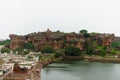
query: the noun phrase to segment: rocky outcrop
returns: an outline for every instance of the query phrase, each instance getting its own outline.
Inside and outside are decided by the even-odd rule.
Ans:
[[[76,33],[69,33],[57,32],[53,32],[48,29],[46,32],[42,32],[27,34],[29,35],[20,36],[12,34],[10,36],[11,41],[10,46],[11,49],[15,49],[19,47],[23,47],[25,43],[31,42],[36,50],[42,50],[40,49],[47,45],[51,45],[55,50],[57,49],[64,48],[68,46],[74,46],[79,48],[82,49],[84,48],[84,45],[86,40],[93,41],[93,40],[97,42],[101,45],[105,46],[110,47],[112,42],[114,38],[114,35],[112,34],[99,34],[97,33],[93,35],[94,34],[90,34],[90,37],[89,38],[85,38],[82,34]]]
[[[21,36],[16,35],[12,34],[9,35],[9,36],[11,40],[10,44],[10,48],[13,49],[15,49],[19,47],[23,47],[25,43],[26,39],[25,39]]]

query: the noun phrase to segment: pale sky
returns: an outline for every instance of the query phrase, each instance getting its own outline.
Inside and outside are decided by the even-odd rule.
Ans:
[[[120,36],[120,29],[119,31],[120,25],[120,0],[0,0],[0,39],[4,39],[8,38],[9,34],[15,34],[24,35],[29,33],[41,31],[45,31],[48,28],[54,31],[61,30],[59,31],[68,32],[79,32],[79,30],[83,29],[87,29],[89,33],[90,32],[110,33],[114,33],[116,36]]]

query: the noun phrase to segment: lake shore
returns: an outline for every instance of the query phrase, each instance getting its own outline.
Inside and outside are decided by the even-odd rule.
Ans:
[[[92,56],[86,55],[88,56],[67,56],[58,58],[50,57],[46,57],[45,59],[38,61],[34,67],[30,70],[28,72],[26,75],[33,80],[42,80],[40,79],[41,77],[41,69],[47,66],[52,63],[56,63],[57,62],[58,63],[66,61],[74,61],[78,60],[76,61],[83,60],[92,62],[96,62],[111,63],[120,63],[120,58],[116,58],[113,56],[111,56],[107,57],[109,56],[104,57],[98,56]],[[3,80],[9,80],[7,79],[9,78],[5,79]],[[13,78],[13,80],[17,80],[15,79]],[[25,80],[23,79],[21,78],[21,80]],[[23,74],[22,74],[22,75],[26,76]]]
[[[120,63],[120,58],[117,58],[113,56],[108,56],[104,57],[98,56],[92,56],[86,55],[88,56],[68,56],[64,57],[63,61],[64,60],[84,60],[94,62],[103,62],[106,63],[104,62],[109,63]]]
[[[95,56],[86,55],[84,56],[66,56],[58,58],[50,59],[52,58],[46,59],[47,60],[42,62],[42,66],[41,69],[47,66],[52,63],[63,63],[65,61],[78,61],[82,60],[91,62],[95,62],[108,63],[120,63],[120,58],[116,58],[116,57],[112,55],[113,56],[100,57],[102,56],[93,55]],[[40,73],[41,73],[41,72],[40,71]]]

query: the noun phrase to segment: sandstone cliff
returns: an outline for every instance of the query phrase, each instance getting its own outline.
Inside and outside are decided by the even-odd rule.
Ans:
[[[25,43],[30,42],[31,42],[36,50],[42,50],[40,49],[47,45],[51,45],[54,49],[64,48],[68,46],[75,46],[81,49],[85,48],[84,47],[84,43],[85,45],[86,40],[93,41],[93,40],[97,42],[101,45],[108,47],[110,47],[112,42],[114,39],[114,34],[97,34],[99,33],[94,34],[90,34],[90,37],[86,38],[82,35],[84,34],[74,33],[67,33],[57,32],[53,32],[48,29],[46,32],[42,32],[32,33],[27,35],[21,36],[13,34],[10,34],[9,36],[11,40],[10,44],[10,48],[13,49],[15,49],[19,47],[23,47]]]

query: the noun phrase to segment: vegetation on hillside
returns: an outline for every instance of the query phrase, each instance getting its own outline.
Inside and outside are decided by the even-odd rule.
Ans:
[[[10,44],[10,40],[8,39],[6,40],[0,41],[0,45],[6,45]]]
[[[24,44],[23,49],[27,49],[32,50],[34,49],[34,47],[32,43],[33,42],[28,42]]]
[[[65,54],[68,56],[78,56],[82,53],[81,52],[80,48],[79,48],[72,46],[68,46],[65,50]]]
[[[2,48],[1,50],[1,53],[10,53],[10,49],[5,47],[6,48]]]
[[[90,35],[87,30],[83,29],[78,32],[83,35],[85,38],[89,38],[90,36]]]
[[[53,47],[51,46],[46,46],[42,48],[41,51],[43,53],[53,53],[54,51]]]
[[[53,54],[56,56],[54,57],[66,56],[64,55],[71,56],[78,56],[82,54],[93,55],[99,55],[104,57],[105,56],[107,55],[105,54],[111,54],[115,55],[116,53],[120,52],[119,50],[120,46],[120,41],[116,41],[112,42],[112,43],[111,47],[107,48],[109,47],[103,46],[102,42],[106,37],[106,35],[102,35],[97,33],[87,33],[89,32],[85,29],[81,29],[83,30],[80,30],[78,34],[74,32],[70,33],[70,36],[69,36],[69,33],[63,33],[59,31],[61,30],[59,30],[55,32],[53,33],[55,34],[50,35],[51,38],[56,40],[57,41],[62,40],[63,38],[63,49],[53,50],[55,49],[51,46],[50,45],[48,46],[43,45],[42,48],[40,45],[40,50],[38,50],[42,52],[40,53],[44,53]],[[26,41],[27,43],[26,42],[22,48],[21,46],[13,50],[14,53],[23,54],[27,54],[31,51],[36,51],[35,47],[37,47],[31,42]],[[0,41],[0,45],[8,45],[10,44],[10,40],[6,39],[8,40]],[[75,47],[77,40],[78,42],[79,40],[81,45],[82,43],[83,48],[81,49],[82,48],[77,48],[77,46]],[[9,48],[4,48],[0,51],[3,52],[8,52],[9,54],[10,50]],[[68,41],[64,38],[68,35],[68,37],[70,37],[70,39],[69,41],[68,39]],[[44,34],[43,36],[41,33],[42,37],[38,36],[35,38],[41,37],[39,38],[44,38]],[[68,48],[67,46],[64,46],[65,45],[68,43],[69,44]],[[37,33],[34,33],[35,35],[31,34],[34,36],[37,35]],[[72,35],[74,38],[71,37]],[[67,35],[65,35],[63,34],[67,34]],[[76,36],[74,37],[73,35],[74,35]],[[83,41],[83,43],[80,42]],[[99,34],[99,38],[98,36]]]
[[[117,42],[112,42],[112,47],[116,48],[120,48],[120,41],[115,41]]]

